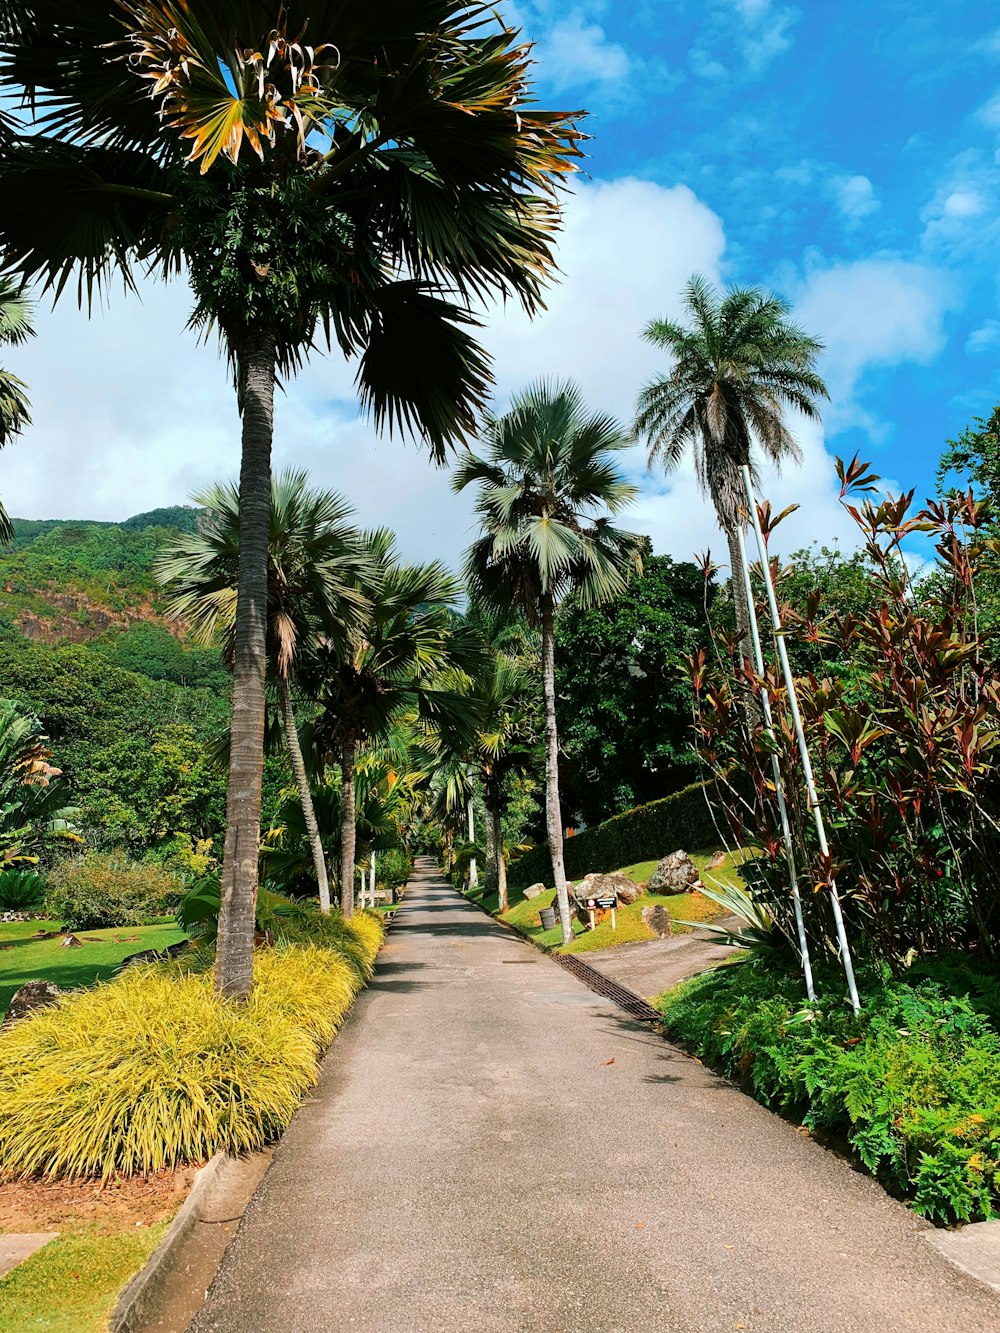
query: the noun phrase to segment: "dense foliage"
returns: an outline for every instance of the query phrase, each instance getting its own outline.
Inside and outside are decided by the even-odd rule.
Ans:
[[[845,504],[857,523],[876,598],[856,611],[813,593],[802,611],[786,608],[789,637],[802,640],[817,656],[817,666],[798,680],[799,704],[830,832],[831,855],[822,854],[808,808],[784,683],[769,666],[762,681],[735,658],[733,641],[721,638],[714,658],[703,651],[690,663],[698,702],[699,745],[737,841],[759,847],[761,855],[747,871],[755,895],[792,931],[786,862],[770,764],[776,748],[791,812],[796,855],[804,883],[824,890],[835,877],[857,950],[899,966],[912,957],[968,944],[992,955],[1000,941],[1000,830],[995,817],[1000,793],[1000,666],[977,628],[976,571],[994,559],[992,543],[982,531],[986,509],[969,494],[913,509],[912,495],[876,501],[868,498],[878,480],[857,462],[841,468]],[[900,560],[900,542],[915,531],[933,536],[939,565],[935,583],[915,591]],[[820,953],[831,939],[826,893],[808,893],[806,926]],[[776,734],[772,741],[759,713],[745,707],[743,691],[765,688],[774,706]],[[752,792],[733,791],[734,774],[748,775]]]
[[[130,862],[120,855],[91,852],[59,864],[50,874],[46,896],[46,910],[67,929],[76,931],[143,924],[174,912],[183,890],[183,880],[160,865]]]
[[[683,661],[707,640],[704,581],[697,566],[647,554],[641,574],[633,576],[626,595],[592,609],[568,604],[556,620],[556,685],[562,716],[560,781],[566,813],[589,826],[687,785],[698,774],[691,736],[692,694]]]
[[[660,1001],[671,1034],[734,1077],[748,1080],[762,1102],[835,1139],[844,1138],[864,1165],[890,1187],[906,1195],[920,1214],[942,1223],[988,1219],[1000,1213],[1000,1037],[995,1026],[997,986],[983,977],[979,986],[993,995],[994,1023],[984,1012],[975,987],[964,994],[959,976],[946,976],[946,986],[931,978],[891,980],[874,972],[861,980],[867,1003],[859,1018],[853,1018],[837,996],[835,978],[818,1004],[803,1012],[801,979],[747,962],[705,973],[667,994]]]

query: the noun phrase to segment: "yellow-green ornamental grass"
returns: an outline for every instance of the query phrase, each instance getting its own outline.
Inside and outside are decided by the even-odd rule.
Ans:
[[[207,1158],[220,1149],[235,1153],[259,1149],[285,1128],[305,1091],[316,1082],[319,1058],[370,971],[382,937],[381,924],[360,913],[351,924],[341,923],[337,933],[353,946],[342,951],[331,937],[329,944],[287,943],[259,951],[255,964],[255,988],[244,1008],[215,997],[210,976],[154,966],[130,969],[111,983],[61,998],[57,1005],[15,1025],[0,1038],[0,1177],[37,1176],[71,1178],[143,1173]]]

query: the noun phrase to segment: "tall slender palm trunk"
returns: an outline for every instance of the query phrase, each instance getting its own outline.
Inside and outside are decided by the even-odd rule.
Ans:
[[[737,527],[735,522],[729,522],[724,525],[730,555],[731,585],[733,595],[737,636],[740,648],[741,658],[752,661],[752,647],[750,635],[750,617],[743,577],[743,559],[740,547]]]
[[[299,738],[289,684],[286,677],[280,676],[278,687],[288,752],[301,803],[318,886],[320,909],[325,914],[330,913],[331,903],[327,867]]]
[[[505,912],[509,906],[506,859],[504,850],[500,808],[495,806],[491,811],[492,838],[497,880],[498,902],[498,912]]]
[[[542,601],[542,655],[546,750],[545,788],[546,794],[546,825],[564,945],[569,943],[574,939],[564,864],[563,831],[558,782],[558,740],[555,695],[554,630],[554,612],[551,594],[544,594]]]
[[[355,905],[356,817],[356,768],[357,741],[353,737],[342,744],[340,761],[341,773],[341,811],[340,901],[342,914],[346,920],[353,917]]]
[[[262,781],[264,757],[268,544],[276,350],[273,332],[263,328],[248,336],[243,359],[244,389],[239,507],[239,571],[235,633],[230,760],[227,799],[227,817],[214,986],[223,995],[245,1000],[252,988]]]

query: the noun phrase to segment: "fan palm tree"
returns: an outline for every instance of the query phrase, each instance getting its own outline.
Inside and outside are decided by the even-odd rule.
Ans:
[[[476,645],[463,632],[452,609],[461,597],[458,583],[439,562],[410,566],[399,562],[392,534],[382,530],[367,535],[367,551],[377,574],[372,583],[361,583],[369,601],[363,622],[345,646],[322,641],[312,653],[304,677],[306,692],[321,708],[312,730],[313,745],[340,764],[342,824],[339,880],[342,912],[347,919],[353,915],[356,847],[355,791],[359,745],[383,739],[406,718],[425,728],[444,728],[459,732],[469,725],[469,703],[453,685],[454,670],[475,666],[479,659]]]
[[[321,909],[330,912],[328,873],[297,727],[291,688],[297,656],[311,635],[322,634],[326,641],[343,644],[361,623],[367,604],[358,579],[372,572],[358,533],[349,524],[351,507],[336,493],[310,489],[305,472],[288,470],[274,478],[271,486],[267,576],[266,637],[268,667],[276,686],[287,748],[312,852]],[[156,560],[153,572],[169,592],[168,613],[189,622],[196,638],[205,644],[221,640],[224,660],[231,666],[234,660],[240,541],[240,504],[236,486],[217,486],[191,499],[210,514],[198,533],[180,535]]]
[[[563,831],[558,784],[558,737],[555,696],[554,617],[561,599],[570,593],[584,606],[598,605],[625,591],[630,570],[641,571],[641,538],[614,527],[609,519],[633,501],[637,489],[623,479],[612,456],[630,443],[625,430],[610,417],[589,412],[576,385],[539,383],[518,395],[507,415],[487,418],[484,436],[486,456],[464,455],[454,472],[453,487],[457,492],[472,484],[480,488],[476,508],[483,532],[466,557],[466,576],[471,596],[496,611],[518,612],[541,629],[543,694],[546,741],[546,822],[564,941],[573,939],[563,855]]]
[[[25,342],[33,333],[31,303],[25,299],[21,290],[10,278],[0,276],[0,346],[14,346]],[[31,422],[25,384],[11,373],[0,368],[0,448],[7,444]],[[0,503],[0,543],[13,539],[13,528],[5,508]]]
[[[673,358],[671,371],[647,384],[639,397],[634,425],[635,434],[647,440],[650,465],[658,459],[669,472],[692,449],[699,486],[710,498],[729,547],[738,636],[744,657],[750,658],[748,613],[739,540],[746,500],[741,468],[747,466],[756,485],[759,465],[754,446],[773,464],[801,460],[801,451],[785,420],[789,408],[811,418],[819,417],[818,400],[828,397],[826,385],[814,368],[823,345],[789,321],[790,306],[778,296],[751,288],[733,288],[722,296],[699,274],[689,281],[683,299],[689,324],[659,318],[648,323],[643,338]]]
[[[243,998],[251,988],[263,752],[268,494],[275,380],[296,371],[321,336],[357,362],[358,394],[377,422],[418,432],[439,460],[472,429],[491,382],[489,360],[474,337],[473,303],[512,295],[534,313],[553,268],[552,244],[559,219],[559,187],[580,153],[574,113],[541,111],[530,97],[530,47],[479,0],[388,0],[377,5],[294,0],[24,0],[1,10],[0,91],[23,99],[26,123],[4,122],[0,173],[2,269],[61,294],[74,277],[79,298],[89,300],[116,276],[134,289],[136,271],[186,275],[194,293],[193,327],[218,330],[233,367],[242,423],[240,566],[234,652],[233,722],[216,984],[221,993]]]

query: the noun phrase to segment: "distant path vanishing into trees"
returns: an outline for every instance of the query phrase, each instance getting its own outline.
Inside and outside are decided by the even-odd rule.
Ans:
[[[319,1087],[295,1117],[242,1224],[191,1333],[723,1333],[985,1333],[1000,1329],[1000,1299],[951,1267],[919,1235],[926,1225],[835,1156],[586,989],[562,968],[491,921],[442,882],[427,859],[420,864],[368,990],[361,996],[328,1059]]]

